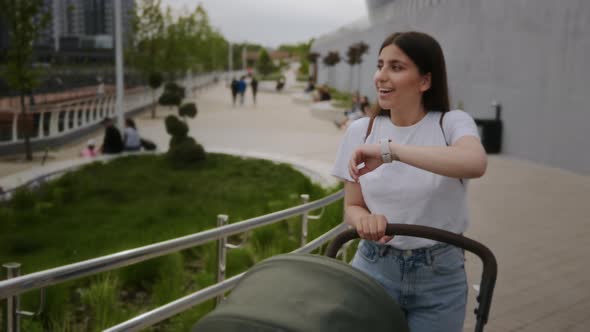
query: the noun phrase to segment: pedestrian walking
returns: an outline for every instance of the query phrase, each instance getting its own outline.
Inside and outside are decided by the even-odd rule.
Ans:
[[[256,104],[256,99],[258,84],[258,82],[255,76],[252,76],[252,79],[250,84],[252,89],[253,103]]]
[[[245,76],[242,76],[238,82],[238,91],[240,103],[240,105],[243,105],[244,103],[245,92],[247,88],[247,85],[245,81]]]

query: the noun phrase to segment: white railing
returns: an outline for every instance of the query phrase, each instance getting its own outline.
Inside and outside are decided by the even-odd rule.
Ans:
[[[28,129],[33,128],[31,132],[31,142],[45,141],[49,139],[58,138],[96,125],[101,122],[103,118],[115,116],[115,93],[109,93],[104,95],[100,95],[47,105],[29,106],[25,120],[20,112],[15,110],[2,112],[0,127],[0,147],[14,144],[25,139],[20,131],[19,121],[26,121]],[[125,90],[123,113],[132,112],[147,107],[153,103],[153,96],[161,96],[162,88],[153,91],[148,86]],[[209,73],[179,80],[179,83],[187,88],[187,93],[212,83],[216,77],[221,77],[222,73]]]

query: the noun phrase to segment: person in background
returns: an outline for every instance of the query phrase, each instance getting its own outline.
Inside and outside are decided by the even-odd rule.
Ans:
[[[252,89],[253,103],[256,104],[256,99],[258,84],[258,82],[255,76],[252,76],[252,78],[250,84],[250,85]]]
[[[232,105],[235,106],[238,92],[238,79],[237,81],[235,77],[233,77],[230,85],[232,97]]]
[[[318,95],[314,96],[314,102],[327,101],[331,100],[331,95],[327,86],[325,85],[321,85],[317,90],[317,94]]]
[[[95,157],[97,156],[97,152],[95,148],[96,146],[96,141],[93,139],[91,139],[87,141],[87,143],[86,147],[82,150],[81,155],[81,157],[90,158]]]
[[[346,116],[343,120],[339,121],[334,121],[335,125],[340,129],[346,128],[354,121],[364,117],[368,114],[370,108],[370,104],[367,96],[361,97],[359,101],[356,95],[352,95],[352,104],[353,108],[349,111],[345,112],[345,116]]]
[[[276,86],[276,91],[279,92],[284,88],[285,84],[285,79],[282,75],[277,81]]]
[[[140,151],[141,147],[141,139],[137,130],[135,123],[132,119],[128,118],[125,120],[124,139],[124,151]]]
[[[244,104],[245,92],[247,88],[247,85],[245,80],[245,76],[242,76],[238,82],[238,90],[240,105],[242,105]]]
[[[308,82],[308,84],[305,90],[303,91],[306,93],[310,93],[314,91],[315,89],[315,85],[312,77],[309,77]]]
[[[117,154],[122,152],[124,148],[123,141],[122,137],[119,130],[115,127],[112,118],[107,117],[103,120],[103,124],[105,128],[105,133],[102,146],[101,146],[100,150],[102,154]]]

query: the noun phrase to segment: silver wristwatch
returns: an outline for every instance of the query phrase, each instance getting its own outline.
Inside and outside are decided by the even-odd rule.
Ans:
[[[381,156],[383,163],[390,163],[393,161],[392,154],[390,149],[389,144],[392,140],[382,140],[380,144]]]

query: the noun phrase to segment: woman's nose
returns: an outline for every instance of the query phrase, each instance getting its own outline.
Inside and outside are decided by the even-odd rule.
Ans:
[[[378,82],[386,80],[386,75],[384,75],[384,71],[382,67],[381,69],[377,69],[377,70],[374,75],[374,78],[375,82]]]

